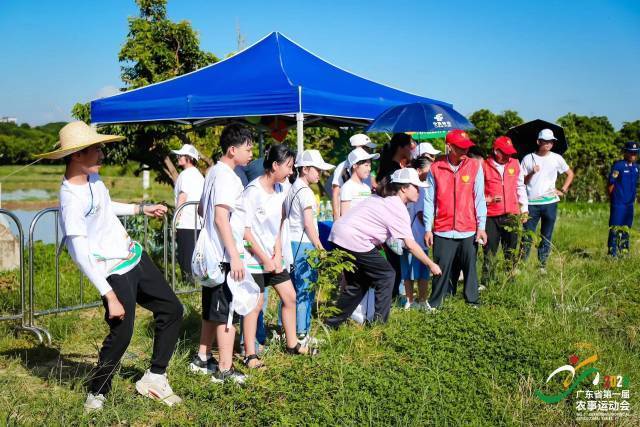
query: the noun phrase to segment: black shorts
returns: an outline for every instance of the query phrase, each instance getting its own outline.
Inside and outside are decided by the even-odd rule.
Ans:
[[[278,285],[292,279],[291,278],[287,270],[283,270],[282,272],[278,273],[272,272],[268,273],[252,274],[253,279],[258,285],[263,292],[265,287]]]
[[[232,299],[232,294],[227,284],[225,279],[224,283],[218,286],[212,287],[202,287],[202,318],[209,321],[226,324],[228,320],[230,306]],[[230,264],[224,263],[224,268],[225,278],[230,269]],[[239,323],[239,316],[237,313],[233,313],[233,323]]]

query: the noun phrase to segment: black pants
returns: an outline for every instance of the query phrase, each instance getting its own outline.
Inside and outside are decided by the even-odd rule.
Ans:
[[[396,274],[390,263],[381,255],[379,249],[375,248],[368,252],[361,253],[339,248],[349,253],[355,257],[355,268],[353,272],[344,271],[346,284],[341,291],[336,306],[340,309],[340,313],[326,320],[326,324],[332,327],[337,327],[349,318],[365,295],[369,288],[373,288],[375,293],[375,300],[374,321],[386,322],[390,312],[394,282]]]
[[[389,248],[384,244],[384,250],[386,257],[389,262],[395,273],[395,276],[392,295],[393,299],[399,295],[399,286],[402,281],[401,264],[401,256],[396,253]]]
[[[483,284],[486,285],[492,280],[492,264],[500,245],[501,245],[504,252],[505,261],[508,263],[513,263],[518,242],[518,234],[516,230],[509,231],[506,227],[518,227],[519,225],[515,223],[513,217],[508,215],[501,215],[499,216],[487,217],[486,226],[486,230],[488,241],[484,248],[483,275],[482,273]]]
[[[98,364],[92,374],[90,387],[90,391],[94,394],[106,394],[110,391],[112,379],[122,357],[128,346],[133,335],[136,303],[152,312],[155,320],[155,333],[151,363],[151,372],[161,374],[165,372],[179,336],[183,310],[182,305],[146,252],[143,252],[140,262],[130,271],[122,275],[112,275],[106,278],[126,312],[123,320],[109,319],[106,300],[102,300],[105,307],[105,319],[110,329],[109,335],[105,339],[99,354]]]
[[[463,239],[455,239],[445,238],[435,235],[434,238],[433,253],[434,261],[438,264],[442,271],[441,276],[433,276],[432,285],[432,291],[428,302],[433,307],[439,307],[442,303],[444,298],[447,294],[452,293],[451,284],[451,280],[456,281],[458,277],[451,277],[452,271],[457,264],[464,275],[464,296],[467,303],[474,304],[479,304],[478,282],[476,268],[476,258],[477,246],[475,242],[476,235]]]
[[[190,278],[192,274],[191,263],[196,241],[200,231],[198,230],[194,233],[194,229],[177,229],[176,232],[177,254],[177,260],[184,278]]]

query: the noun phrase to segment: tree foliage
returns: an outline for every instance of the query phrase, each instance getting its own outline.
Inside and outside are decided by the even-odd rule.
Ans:
[[[122,90],[126,91],[194,71],[202,67],[217,62],[216,56],[200,49],[198,35],[187,21],[173,22],[166,17],[166,0],[135,0],[141,12],[138,17],[129,18],[129,31],[118,57],[121,64],[121,78],[125,86]],[[106,126],[101,130],[106,133],[114,133],[126,136],[126,143],[108,145],[106,149],[107,161],[117,163],[134,160],[164,173],[157,175],[161,181],[170,182],[176,178],[177,172],[170,156],[170,150],[178,147],[184,143],[193,143],[203,149],[203,155],[212,150],[211,136],[217,132],[211,129],[202,129],[194,130],[191,126],[168,124],[161,125],[138,125]],[[90,104],[76,104],[71,113],[78,119],[89,123],[90,115]]]
[[[469,116],[469,119],[475,128],[469,131],[473,140],[482,154],[486,155],[490,152],[493,142],[497,137],[505,134],[509,128],[522,124],[523,120],[516,111],[507,110],[500,114],[496,114],[487,109],[480,109]]]

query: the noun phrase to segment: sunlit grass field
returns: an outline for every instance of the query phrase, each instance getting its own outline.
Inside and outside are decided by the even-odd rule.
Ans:
[[[107,330],[101,308],[39,318],[35,320],[53,334],[53,347],[38,346],[30,335],[13,333],[9,323],[0,324],[0,418],[3,424],[60,425],[88,424],[109,425],[254,425],[275,424],[298,425],[576,425],[576,401],[572,396],[556,404],[545,404],[535,394],[536,388],[552,395],[562,390],[563,374],[544,385],[548,375],[575,354],[582,360],[596,353],[600,375],[627,375],[630,379],[630,416],[616,419],[615,425],[639,426],[637,388],[640,368],[640,237],[634,231],[631,254],[615,261],[606,257],[607,206],[563,204],[554,235],[554,249],[545,275],[540,272],[533,257],[514,276],[503,274],[483,292],[480,310],[469,309],[459,295],[446,301],[443,309],[435,314],[394,308],[388,324],[369,327],[349,325],[331,333],[319,327],[316,335],[324,341],[318,357],[287,357],[278,343],[270,342],[264,357],[268,369],[252,373],[246,386],[212,384],[208,378],[190,373],[186,367],[196,348],[199,335],[199,294],[181,297],[187,307],[181,340],[168,372],[174,390],[185,400],[183,405],[170,409],[135,393],[134,383],[148,366],[152,345],[152,318],[142,309],[138,310],[136,332],[104,409],[100,414],[84,415],[82,407],[86,391],[84,382]],[[44,246],[39,256],[40,267],[38,308],[54,305],[51,264]],[[15,308],[16,273],[0,274],[0,307]],[[77,274],[65,254],[62,290],[67,304],[77,300]],[[273,300],[266,320],[272,326],[277,323],[275,304]],[[86,298],[96,298],[87,284]]]

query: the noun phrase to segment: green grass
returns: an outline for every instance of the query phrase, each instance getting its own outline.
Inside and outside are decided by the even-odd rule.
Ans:
[[[52,196],[51,200],[57,200],[57,195],[64,172],[64,165],[41,165],[37,164],[29,167],[5,179],[5,177],[23,167],[21,166],[0,166],[0,180],[3,192],[9,192],[17,190],[39,189],[49,191]],[[135,176],[133,172],[135,167],[132,163],[123,166],[115,165],[106,165],[102,167],[100,173],[105,184],[109,190],[112,198],[119,201],[141,201],[143,197],[142,176]],[[149,199],[156,201],[163,201],[173,206],[173,190],[171,186],[155,182],[155,172],[151,170],[150,187],[148,191]]]
[[[483,294],[480,310],[469,309],[459,297],[447,300],[443,310],[434,314],[393,309],[389,323],[366,328],[350,325],[332,333],[318,332],[325,342],[316,358],[291,358],[274,343],[264,356],[268,369],[253,374],[246,387],[213,385],[206,378],[188,373],[187,364],[197,344],[199,333],[199,295],[182,297],[187,309],[181,341],[168,371],[174,390],[184,398],[184,405],[170,410],[135,393],[134,383],[147,367],[152,347],[152,318],[143,310],[138,310],[136,332],[103,413],[86,417],[81,410],[86,391],[83,384],[107,330],[99,308],[37,319],[53,333],[54,348],[38,347],[28,335],[13,336],[7,323],[0,325],[0,415],[1,423],[52,425],[82,424],[187,425],[305,424],[320,425],[576,425],[575,403],[571,398],[554,405],[542,403],[533,393],[538,388],[550,393],[560,391],[560,379],[543,386],[548,375],[575,353],[582,359],[595,353],[599,358],[596,365],[602,375],[628,375],[630,379],[632,417],[618,420],[617,425],[638,425],[640,358],[640,239],[633,233],[632,252],[624,261],[606,258],[607,208],[600,205],[563,205],[554,237],[555,246],[546,275],[541,275],[532,259],[514,279],[495,283]],[[72,295],[77,284],[73,267],[65,267],[63,291]],[[41,307],[52,303],[51,282],[43,276]],[[0,276],[1,298],[9,298],[4,290],[16,284],[10,273]],[[47,261],[46,248],[42,247],[39,262]],[[276,320],[273,308],[267,317],[272,324]]]

